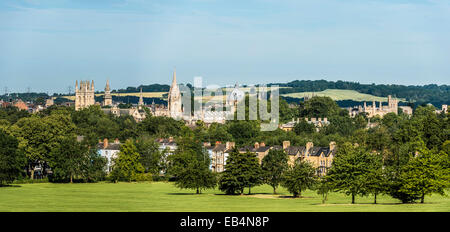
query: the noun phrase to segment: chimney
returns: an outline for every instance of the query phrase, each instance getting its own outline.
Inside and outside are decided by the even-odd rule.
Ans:
[[[203,146],[208,147],[206,146],[211,146],[210,142],[205,142],[204,141]]]
[[[226,149],[233,149],[235,146],[235,142],[226,142]]]
[[[260,147],[265,147],[266,146],[264,142],[261,142],[260,145]]]
[[[333,141],[332,140],[329,144],[330,151],[333,151],[335,149],[336,145],[337,144]]]
[[[216,145],[221,144],[221,142],[220,141],[216,141]]]
[[[169,142],[173,142],[173,137],[169,137]]]
[[[290,141],[283,141],[283,150],[288,149],[286,148],[290,147]]]
[[[324,117],[323,120],[325,122],[327,122],[327,117]]]
[[[316,118],[311,118],[311,122],[315,122],[316,120]]]
[[[320,118],[318,118],[318,121],[322,121],[322,119]]]
[[[103,142],[104,143],[103,146],[104,144],[103,148],[106,149],[108,146],[108,140],[106,137]]]
[[[256,141],[254,145],[255,149],[258,149],[259,147],[259,143],[257,142]]]
[[[120,143],[119,139],[117,137],[114,142],[114,143],[118,144],[116,143]]]

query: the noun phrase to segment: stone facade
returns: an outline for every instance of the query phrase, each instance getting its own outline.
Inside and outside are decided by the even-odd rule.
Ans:
[[[85,108],[95,104],[95,93],[94,82],[92,79],[92,82],[86,81],[80,81],[80,85],[78,85],[78,81],[76,81],[75,94],[75,110],[79,110]]]
[[[351,117],[353,117],[361,113],[366,113],[368,117],[380,116],[381,117],[388,113],[393,113],[398,114],[398,99],[392,98],[392,96],[388,94],[388,98],[387,100],[388,104],[387,106],[383,106],[382,102],[380,100],[378,107],[375,101],[373,101],[371,105],[368,106],[366,102],[365,101],[363,106],[351,107],[347,108]]]
[[[448,105],[444,104],[441,106],[441,110],[438,110],[434,111],[438,114],[439,114],[443,113],[441,112],[448,113]]]
[[[293,166],[295,162],[299,159],[304,160],[312,164],[313,167],[317,169],[317,175],[322,176],[326,174],[328,169],[330,168],[334,157],[337,150],[335,142],[330,142],[329,147],[314,147],[313,143],[309,142],[304,146],[290,146],[290,141],[283,141],[283,145],[282,149],[287,153],[289,158],[288,162],[290,166]]]
[[[103,106],[111,106],[113,105],[111,92],[110,92],[111,90],[110,89],[109,80],[107,80],[107,84],[106,82],[104,97]]]
[[[230,153],[235,146],[235,142],[226,142],[226,144],[223,144],[219,142],[216,142],[215,146],[211,146],[208,144],[203,144],[206,149],[211,159],[211,163],[210,168],[213,172],[223,172],[225,169],[226,162]]]
[[[318,131],[323,127],[329,125],[329,123],[330,123],[326,117],[324,118],[306,118],[302,119],[298,118],[295,120],[293,117],[292,121],[289,122],[284,124],[280,124],[279,127],[281,129],[285,131],[292,131],[296,124],[300,122],[300,120],[304,120],[310,124],[312,124],[316,127],[316,131]]]

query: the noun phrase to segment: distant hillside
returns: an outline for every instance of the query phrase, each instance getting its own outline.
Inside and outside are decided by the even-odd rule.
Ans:
[[[114,90],[111,92],[126,93],[140,92],[141,89],[141,87],[143,92],[167,92],[170,90],[170,86],[169,85],[151,84],[149,85],[141,85],[137,87],[128,87],[125,89]]]
[[[336,101],[348,100],[359,101],[364,101],[371,102],[373,101],[380,102],[378,101],[387,102],[387,98],[385,97],[380,97],[368,94],[364,94],[353,90],[328,89],[326,89],[326,90],[317,92],[306,92],[294,93],[282,94],[283,97],[299,98],[310,97],[313,95],[316,96],[326,96],[331,98]],[[405,99],[398,99],[401,101],[405,101]]]
[[[280,88],[280,94],[286,94],[304,92],[318,92],[330,89],[354,90],[360,93],[368,94],[380,97],[384,97],[391,95],[403,99],[408,102],[414,102],[415,106],[430,103],[440,108],[442,104],[450,104],[450,85],[439,85],[433,84],[421,86],[389,85],[361,84],[356,82],[336,81],[338,82],[322,80],[298,80],[287,83],[273,83],[268,85],[278,85],[281,87],[292,87],[290,88]]]

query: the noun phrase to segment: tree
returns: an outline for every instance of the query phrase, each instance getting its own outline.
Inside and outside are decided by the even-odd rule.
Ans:
[[[116,159],[113,159],[113,165],[111,174],[112,180],[117,181],[115,182],[122,180],[131,182],[132,181],[136,181],[142,179],[145,170],[140,161],[141,155],[137,151],[136,147],[131,140],[127,140],[121,147]]]
[[[352,204],[355,204],[355,198],[358,194],[362,196],[368,194],[367,183],[367,176],[370,171],[371,162],[373,162],[372,155],[368,152],[364,146],[354,146],[348,142],[347,142],[340,146],[334,159],[333,160],[333,164],[328,173],[329,180],[334,187],[335,191],[343,192],[348,195],[352,195]]]
[[[89,150],[85,159],[84,160],[82,174],[83,177],[86,182],[96,182],[102,180],[104,180],[106,176],[105,168],[107,164],[107,160],[105,157],[101,157],[98,153],[96,149],[89,149]]]
[[[261,174],[261,168],[258,162],[258,160],[255,154],[250,152],[241,153],[235,148],[230,154],[228,158],[225,166],[225,170],[222,174],[219,180],[219,189],[227,194],[237,194],[235,193],[243,194],[244,188],[248,186],[250,195],[251,191],[251,187],[258,185],[262,183]]]
[[[327,176],[319,178],[317,185],[316,184],[317,190],[317,194],[321,194],[322,196],[322,204],[324,204],[328,199],[328,194],[333,188]]]
[[[150,173],[154,175],[158,175],[162,168],[160,166],[160,162],[162,157],[162,153],[159,151],[159,147],[156,143],[153,138],[146,136],[139,136],[134,142],[138,152],[141,156],[140,161],[144,168],[146,173]]]
[[[256,121],[252,121],[237,120],[233,121],[229,121],[227,122],[228,128],[228,133],[231,134],[236,142],[236,145],[243,145],[243,144],[251,142],[254,138],[259,136],[260,132],[260,126],[258,122]]]
[[[30,179],[34,179],[34,165],[38,162],[48,162],[51,158],[49,155],[52,149],[57,146],[60,140],[65,137],[74,135],[75,126],[71,121],[70,115],[53,114],[52,115],[41,118],[37,116],[28,117],[20,119],[19,121],[9,128],[9,133],[19,140],[19,149],[25,153],[28,161],[28,167],[31,171]]]
[[[168,173],[175,176],[176,181],[175,185],[180,188],[191,189],[195,189],[198,195],[202,189],[214,188],[217,182],[216,177],[209,168],[210,164],[210,159],[208,154],[204,148],[201,145],[200,141],[193,135],[189,135],[178,139],[177,142],[177,149],[174,154],[168,157],[169,163],[169,168]]]
[[[325,97],[315,96],[301,104],[300,109],[300,116],[303,117],[328,117],[338,115],[342,110],[337,104],[336,102],[329,97]]]
[[[203,161],[199,161],[196,156],[197,155],[187,152],[179,154],[175,154],[170,157],[172,165],[171,168],[170,173],[174,175],[176,179],[175,185],[182,189],[196,189],[196,194],[200,194],[202,189],[207,189],[216,187],[216,178],[214,174],[209,168],[209,166]]]
[[[309,134],[313,133],[317,130],[316,129],[314,125],[315,124],[308,123],[308,122],[304,120],[300,120],[299,123],[296,123],[293,130],[298,135],[303,134],[301,133]]]
[[[397,190],[399,194],[393,194],[393,197],[400,199],[403,203],[416,201],[414,200],[419,199],[423,204],[425,196],[433,193],[437,193],[443,195],[445,194],[444,190],[450,186],[448,175],[448,167],[444,167],[448,158],[448,154],[442,152],[438,154],[425,148],[419,152],[417,156],[411,159],[403,168],[399,178],[401,185]]]
[[[283,187],[287,188],[288,191],[293,194],[293,197],[301,197],[302,191],[313,188],[317,181],[315,175],[316,171],[314,167],[308,162],[300,159],[297,159],[293,167],[291,167],[284,173],[282,185]]]
[[[23,167],[25,164],[26,158],[24,154],[18,150],[18,143],[17,139],[7,134],[2,130],[0,128],[0,186],[11,183],[23,172]]]
[[[386,176],[383,170],[382,156],[378,154],[372,154],[368,157],[370,160],[370,162],[366,164],[369,166],[369,171],[366,175],[366,186],[368,193],[370,193],[374,195],[374,204],[377,204],[377,195],[378,195],[385,192],[387,187],[387,181]]]
[[[282,181],[282,176],[284,172],[288,167],[288,157],[283,150],[276,150],[272,149],[262,160],[261,167],[263,174],[264,182],[270,185],[273,189],[273,193],[276,194],[276,189]]]
[[[55,147],[51,150],[49,164],[52,169],[53,173],[51,180],[56,182],[63,181],[68,181],[72,184],[74,178],[82,175],[83,169],[83,165],[86,159],[88,148],[76,140],[76,137],[70,136],[60,139]]]

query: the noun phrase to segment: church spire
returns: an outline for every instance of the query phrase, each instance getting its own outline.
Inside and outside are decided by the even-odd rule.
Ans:
[[[110,89],[109,79],[108,79],[106,84],[105,91],[106,93],[108,91],[109,93]]]
[[[174,68],[173,76],[172,85],[173,86],[177,85],[176,76],[176,68]]]
[[[140,90],[140,94],[139,101],[138,105],[140,106],[144,105],[143,97],[142,88],[141,86]]]

